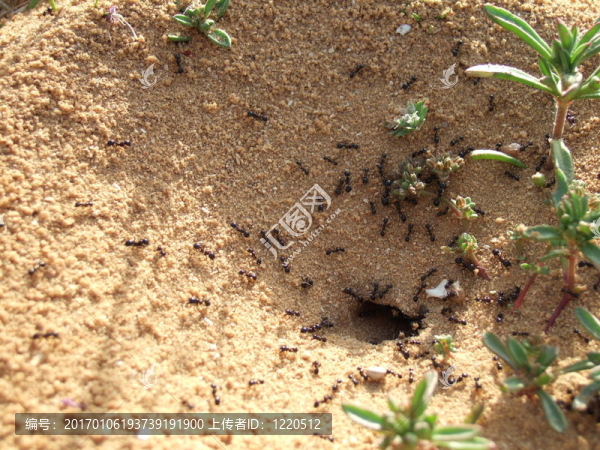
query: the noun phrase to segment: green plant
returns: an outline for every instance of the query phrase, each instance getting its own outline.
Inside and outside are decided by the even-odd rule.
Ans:
[[[451,426],[436,426],[437,416],[425,414],[428,403],[435,390],[438,380],[436,371],[429,371],[417,386],[410,404],[404,408],[388,397],[390,413],[380,414],[355,406],[344,404],[342,407],[345,413],[354,421],[366,427],[382,433],[384,437],[379,447],[386,450],[390,445],[399,450],[412,450],[418,448],[422,442],[428,441],[439,448],[474,450],[495,449],[495,444],[491,441],[479,436],[481,429],[474,423],[482,412],[478,408],[470,419],[468,423]]]
[[[600,66],[585,80],[579,70],[581,64],[600,52],[600,18],[593,27],[584,34],[575,26],[569,30],[563,22],[558,23],[558,39],[554,39],[551,46],[546,43],[528,23],[504,9],[486,3],[484,9],[490,19],[505,29],[513,33],[539,54],[538,64],[542,77],[538,78],[518,69],[508,66],[488,64],[475,66],[466,70],[467,75],[483,78],[491,77],[515,81],[535,88],[554,96],[556,107],[555,121],[552,136],[553,140],[562,139],[565,121],[569,106],[573,101],[581,99],[600,99]]]
[[[505,380],[501,387],[503,391],[513,393],[519,396],[525,395],[530,399],[534,394],[540,399],[547,419],[552,428],[559,432],[564,432],[567,427],[567,421],[560,408],[549,394],[543,388],[555,380],[549,369],[552,363],[557,359],[557,348],[531,342],[527,340],[520,342],[509,336],[505,344],[495,333],[485,332],[483,339],[485,345],[512,368],[514,374]]]
[[[588,376],[592,381],[580,391],[573,401],[573,409],[580,411],[584,411],[591,398],[595,393],[600,392],[600,352],[591,352],[586,355],[586,359],[571,365],[562,370],[561,373],[566,373],[590,369]],[[576,308],[575,313],[577,318],[583,327],[598,341],[600,341],[600,320],[589,312],[583,308]]]
[[[600,198],[599,194],[588,195],[585,191],[585,183],[573,179],[573,165],[570,153],[560,140],[553,142],[555,159],[557,186],[552,198],[558,223],[556,226],[544,225],[531,226],[519,225],[511,238],[518,241],[529,240],[547,243],[546,252],[535,264],[521,264],[522,268],[533,272],[524,288],[515,302],[514,309],[520,308],[537,275],[549,273],[549,269],[543,263],[556,257],[561,263],[563,274],[563,296],[545,328],[546,332],[551,328],[562,311],[572,299],[578,296],[578,290],[575,286],[575,276],[577,257],[582,254],[593,263],[596,267],[600,267],[600,247],[591,242],[596,238],[597,227],[596,222],[600,217]]]
[[[425,121],[428,109],[422,102],[418,102],[415,104],[409,101],[406,108],[402,112],[403,115],[390,123],[386,123],[386,127],[391,128],[391,134],[398,136],[403,136],[411,132],[419,129]]]
[[[40,1],[41,0],[29,0],[29,2],[27,6],[27,9],[31,9],[35,8]],[[57,10],[57,6],[55,0],[48,0],[48,2],[53,12],[56,12]]]
[[[470,153],[471,158],[474,160],[495,160],[511,164],[520,168],[526,168],[526,165],[518,159],[507,154],[496,150],[475,150]]]
[[[186,8],[183,14],[177,14],[172,18],[179,24],[190,27],[195,27],[201,32],[205,34],[210,41],[220,46],[227,48],[231,47],[231,38],[225,31],[214,27],[216,23],[225,13],[229,5],[230,0],[208,0],[205,4],[191,5]],[[189,38],[171,34],[168,37],[171,41],[178,42],[189,40]],[[216,12],[216,20],[209,18],[214,8]]]
[[[451,353],[456,352],[457,350],[453,342],[452,336],[448,335],[442,335],[440,336],[434,336],[435,341],[434,342],[434,350],[439,354],[443,356],[444,361],[451,357]]]
[[[443,245],[442,250],[447,253],[453,253],[462,255],[456,258],[456,262],[475,272],[480,277],[486,280],[490,279],[485,269],[481,265],[475,255],[475,250],[477,250],[478,246],[476,238],[468,233],[463,233],[452,247]]]

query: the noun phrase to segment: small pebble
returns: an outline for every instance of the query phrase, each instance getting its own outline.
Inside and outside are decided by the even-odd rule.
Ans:
[[[375,381],[380,381],[384,379],[387,373],[387,370],[381,367],[370,367],[365,370],[366,375],[368,376],[370,380]]]

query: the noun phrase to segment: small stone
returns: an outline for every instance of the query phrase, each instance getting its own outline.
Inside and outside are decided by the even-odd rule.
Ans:
[[[365,372],[369,379],[373,381],[380,381],[384,379],[387,374],[387,370],[381,367],[368,367]]]
[[[406,35],[412,28],[411,26],[407,24],[403,24],[396,29],[396,32],[402,35]]]

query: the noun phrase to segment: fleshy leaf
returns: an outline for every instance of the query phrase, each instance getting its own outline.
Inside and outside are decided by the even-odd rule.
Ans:
[[[547,393],[540,388],[536,393],[540,399],[542,403],[547,419],[549,423],[554,430],[563,433],[567,428],[567,422],[565,417],[563,413],[552,397]]]

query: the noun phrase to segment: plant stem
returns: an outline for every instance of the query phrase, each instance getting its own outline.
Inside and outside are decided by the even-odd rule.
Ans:
[[[552,135],[552,139],[556,140],[558,139],[562,139],[566,117],[571,102],[567,102],[557,99],[556,104],[556,111],[553,131]]]
[[[490,279],[484,267],[480,265],[477,259],[472,251],[468,251],[466,254],[467,258],[475,265],[478,271],[477,275],[488,282]]]
[[[573,298],[572,292],[574,285],[575,279],[576,259],[575,255],[572,251],[568,259],[568,266],[567,270],[563,273],[564,277],[565,285],[565,291],[563,295],[562,300],[553,313],[544,330],[546,334],[554,324],[556,320],[563,310],[567,305]]]
[[[520,293],[513,307],[515,310],[521,307],[522,304],[528,292],[532,286],[538,274],[539,273],[533,273],[528,280],[525,286],[521,292]]]
[[[56,0],[49,0],[49,3],[51,7],[53,12],[56,12],[57,11],[57,7],[55,1]]]

